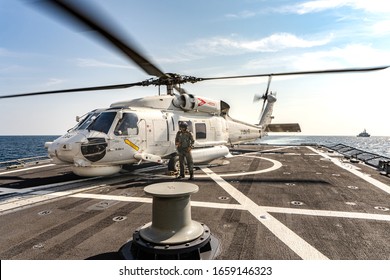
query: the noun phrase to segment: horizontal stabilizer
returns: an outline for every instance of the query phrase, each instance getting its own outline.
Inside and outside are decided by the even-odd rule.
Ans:
[[[298,123],[291,123],[289,124],[270,124],[266,127],[265,131],[268,132],[302,132]]]

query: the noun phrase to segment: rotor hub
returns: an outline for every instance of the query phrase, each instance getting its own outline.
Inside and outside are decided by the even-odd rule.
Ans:
[[[198,78],[193,76],[182,75],[173,73],[166,73],[166,75],[157,78],[153,78],[143,81],[142,84],[144,86],[154,85],[156,86],[167,85],[165,86],[172,85],[178,85],[188,83],[195,83],[203,80],[202,78]]]

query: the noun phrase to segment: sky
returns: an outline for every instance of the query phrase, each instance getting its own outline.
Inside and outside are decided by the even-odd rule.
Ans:
[[[141,49],[149,59],[165,72],[202,77],[261,74],[298,71],[390,65],[390,5],[384,0],[328,0],[306,1],[274,0],[137,0],[80,0],[103,11],[121,32]],[[89,31],[76,28],[56,15],[49,13],[31,0],[0,0],[0,95],[61,89],[137,82],[150,78],[146,73],[124,56],[93,36]],[[273,78],[270,90],[276,93],[277,101],[274,108],[274,123],[300,123],[303,135],[355,135],[365,129],[373,136],[390,136],[389,114],[390,94],[388,85],[390,69],[370,73],[305,75]],[[0,135],[61,135],[76,124],[75,118],[97,108],[105,108],[114,102],[158,94],[158,89],[152,86],[117,90],[63,94],[7,99],[0,99]],[[183,85],[185,89],[192,94],[226,102],[231,106],[230,115],[234,118],[251,123],[257,123],[262,103],[253,103],[254,95],[264,94],[267,84],[267,77],[259,78],[211,81]]]

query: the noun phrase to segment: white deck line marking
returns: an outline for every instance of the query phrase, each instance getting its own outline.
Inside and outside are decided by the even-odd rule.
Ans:
[[[273,151],[277,151],[287,149],[292,147],[294,146],[285,146],[281,147],[277,147],[269,149],[264,150],[260,150],[253,153],[261,153],[268,152],[268,153]]]
[[[88,178],[78,179],[77,180],[55,183],[27,188],[20,189],[6,188],[1,188],[0,186],[0,192],[6,193],[25,194],[31,193],[38,194],[38,191],[43,191],[50,188],[59,187],[63,185],[64,185],[83,182],[93,180],[100,177],[92,177]],[[20,199],[20,197],[19,197],[15,199]],[[8,202],[11,200],[5,200]]]
[[[311,147],[307,147],[317,153],[323,157],[330,160],[331,161],[336,165],[348,171],[362,179],[382,190],[387,193],[390,194],[390,186],[387,185],[363,173],[358,170],[349,168],[346,166],[341,162],[340,162],[338,158],[334,158],[329,156],[324,153],[317,150]]]
[[[328,210],[317,210],[305,209],[287,208],[279,207],[261,206],[265,212],[276,213],[291,214],[315,216],[333,217],[346,218],[351,218],[371,220],[390,221],[390,215],[376,214],[371,214],[355,212],[330,211]],[[47,193],[46,196],[64,197],[66,196],[76,198],[85,198],[101,200],[109,200],[125,202],[129,202],[152,203],[152,198],[136,197],[129,197],[117,195],[110,195],[86,193],[78,193],[74,194],[67,192],[56,192],[54,193]],[[198,207],[225,209],[243,210],[247,210],[246,205],[236,204],[219,203],[196,201],[191,200],[191,206]]]
[[[235,199],[259,221],[292,250],[303,259],[316,259],[327,260],[328,258],[312,246],[291,230],[268,213],[264,207],[258,205],[234,187],[219,176],[206,167],[203,171]],[[266,215],[269,219],[260,219],[262,215]]]
[[[78,194],[70,195],[70,197],[79,198],[85,198],[105,200],[109,200],[127,202],[135,202],[148,203],[152,203],[152,198],[136,197],[130,197],[115,195],[105,195],[86,193],[76,193]],[[246,210],[242,207],[243,206],[238,204],[216,203],[209,202],[191,201],[191,206],[198,207],[214,208],[223,209],[227,209]]]
[[[242,172],[229,173],[221,174],[218,176],[225,177],[229,177],[244,176],[263,173],[270,172],[280,168],[282,165],[279,161],[267,158],[254,155],[244,156],[246,155],[240,155],[240,157],[258,158],[263,160],[270,161],[274,165],[270,167],[265,169],[257,170],[249,172],[244,171]],[[168,175],[157,175],[147,174],[147,176],[151,176],[165,178],[172,178],[172,176]],[[207,178],[210,176],[206,175],[196,174],[196,178]],[[146,173],[145,172],[141,172],[135,171],[134,174],[142,175],[146,175]]]
[[[291,214],[328,217],[351,218],[371,220],[390,221],[390,215],[376,214],[371,214],[355,212],[332,211],[326,210],[317,210],[305,209],[287,208],[279,207],[261,206],[265,212],[276,213]],[[103,200],[109,200],[125,202],[131,202],[152,203],[152,198],[136,197],[129,197],[117,195],[110,195],[86,193],[77,193],[75,194],[68,195],[69,197],[78,198],[85,198]],[[196,201],[191,200],[191,206],[198,207],[213,208],[224,209],[247,210],[246,205],[236,204],[219,203]],[[68,194],[62,194],[62,192],[48,193],[47,195],[52,196],[64,196]]]
[[[138,197],[131,197],[115,195],[104,195],[100,194],[84,193],[79,193],[75,194],[69,196],[71,197],[76,198],[87,198],[91,199],[108,200],[116,201],[129,202],[131,202],[152,203],[152,198]]]
[[[355,212],[332,211],[328,210],[322,210],[300,209],[293,208],[271,207],[266,206],[262,207],[268,212],[275,213],[291,214],[304,215],[316,216],[331,217],[345,218],[360,219],[373,220],[386,221],[390,221],[390,215],[378,214],[374,214]]]
[[[272,153],[273,151],[277,151],[287,149],[293,147],[291,146],[282,146],[284,147],[272,148],[274,149],[260,150],[252,152],[248,152],[241,154],[239,154],[232,156],[233,158],[236,157],[247,157],[249,155],[260,155],[264,153]]]
[[[101,185],[95,186],[81,188],[77,188],[72,190],[66,191],[57,191],[43,190],[35,192],[28,196],[24,198],[19,196],[19,199],[13,199],[6,201],[0,205],[0,216],[4,212],[21,208],[29,207],[29,206],[57,198],[69,196],[76,193],[90,190],[102,186]]]
[[[54,164],[47,164],[45,165],[35,166],[33,167],[18,169],[10,171],[2,172],[0,172],[0,175],[2,175],[14,173],[23,171],[36,169],[52,166],[56,165]]]
[[[269,161],[273,163],[273,165],[272,167],[260,170],[257,170],[249,172],[243,172],[233,173],[221,174],[218,176],[223,177],[228,177],[243,176],[257,174],[269,172],[273,171],[282,167],[282,164],[278,161],[272,159],[261,157],[257,157],[257,158]],[[207,174],[205,175],[198,175],[195,177],[209,177]],[[204,170],[204,168],[201,169]],[[249,156],[252,157],[254,156]]]

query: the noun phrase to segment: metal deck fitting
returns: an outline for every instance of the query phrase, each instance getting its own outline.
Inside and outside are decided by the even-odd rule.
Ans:
[[[125,259],[213,259],[216,255],[219,243],[211,234],[209,228],[205,225],[191,219],[191,209],[190,198],[191,194],[198,192],[199,188],[196,184],[177,182],[166,182],[149,185],[144,189],[145,193],[153,196],[152,221],[136,230],[133,234],[133,240],[124,245],[120,251]]]

